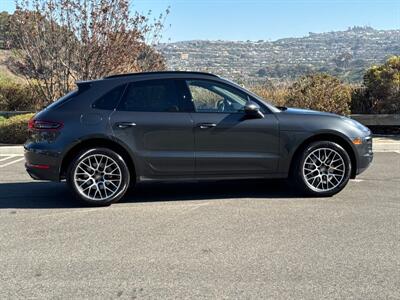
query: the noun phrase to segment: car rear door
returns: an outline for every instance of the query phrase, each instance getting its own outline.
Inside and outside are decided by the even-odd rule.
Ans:
[[[232,86],[222,82],[211,80],[193,79],[195,80],[186,80],[186,98],[192,103],[195,111],[191,114],[194,122],[196,176],[223,175],[229,176],[236,175],[252,175],[273,173],[277,171],[279,156],[279,130],[278,121],[275,115],[264,109],[265,116],[261,118],[252,118],[246,115],[243,108],[247,101],[252,100],[251,96]]]
[[[172,79],[163,79],[161,80],[150,80],[133,82],[128,85],[117,109],[110,117],[110,121],[115,137],[127,145],[134,156],[138,175],[144,178],[159,178],[171,176],[178,177],[192,177],[194,173],[194,147],[193,124],[190,114],[182,108],[181,94],[177,92],[176,82]]]

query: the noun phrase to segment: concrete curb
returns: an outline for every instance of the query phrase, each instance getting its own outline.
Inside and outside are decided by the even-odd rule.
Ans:
[[[24,149],[22,145],[18,145],[10,146],[0,145],[0,155],[6,155],[10,154],[11,155],[23,155],[24,153]]]
[[[373,151],[376,152],[389,152],[391,151],[400,153],[400,142],[396,142],[398,143],[373,143]]]

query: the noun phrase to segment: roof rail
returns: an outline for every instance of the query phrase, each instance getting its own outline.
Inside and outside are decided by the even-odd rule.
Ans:
[[[133,76],[147,75],[164,74],[191,74],[206,75],[215,77],[219,77],[217,75],[205,72],[189,71],[153,71],[151,72],[144,72],[132,73],[120,74],[112,75],[104,77],[104,79],[108,79],[115,78]]]

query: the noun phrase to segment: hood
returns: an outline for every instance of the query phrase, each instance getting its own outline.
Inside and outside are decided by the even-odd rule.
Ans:
[[[331,113],[318,111],[305,109],[295,108],[287,108],[280,113],[284,114],[288,114],[303,115],[314,115],[325,116],[329,116],[340,117],[339,115]]]

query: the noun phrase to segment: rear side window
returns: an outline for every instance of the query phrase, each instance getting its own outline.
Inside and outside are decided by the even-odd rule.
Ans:
[[[124,90],[126,85],[122,85],[115,88],[108,92],[100,98],[93,103],[92,107],[98,109],[108,110],[112,110],[116,108]]]
[[[83,92],[80,90],[75,90],[73,91],[72,91],[60,98],[46,107],[44,108],[49,109],[51,109],[59,107],[64,104],[75,98],[81,94]]]
[[[175,80],[150,80],[148,81],[134,82],[129,85],[117,110],[129,111],[148,112],[177,112],[181,111],[179,97],[177,91]]]

